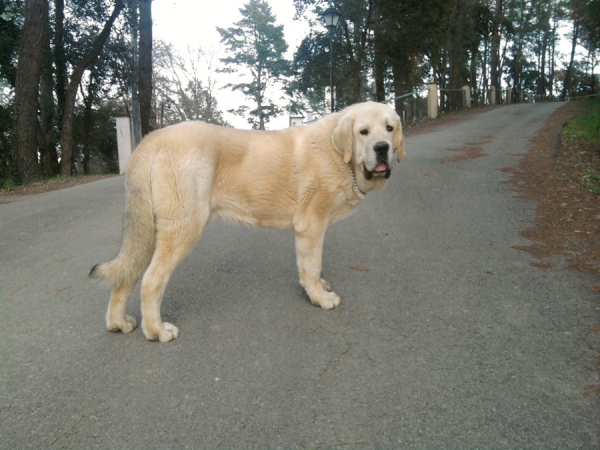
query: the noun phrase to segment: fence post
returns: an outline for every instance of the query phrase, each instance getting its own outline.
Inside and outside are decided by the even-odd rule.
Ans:
[[[431,120],[437,118],[438,112],[438,83],[428,83],[428,116]]]
[[[492,85],[491,87],[490,85],[489,91],[490,105],[495,105],[496,103],[496,95],[497,89],[496,91],[496,86]]]
[[[469,108],[473,105],[471,105],[470,85],[464,85],[462,86],[463,106],[465,108]]]
[[[511,104],[512,102],[512,88],[509,86],[507,86],[506,91],[506,104]]]
[[[116,120],[117,144],[118,148],[119,172],[121,174],[125,174],[132,154],[132,138],[130,121],[130,117],[117,117]]]

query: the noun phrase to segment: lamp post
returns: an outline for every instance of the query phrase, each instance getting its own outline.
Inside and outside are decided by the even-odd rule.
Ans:
[[[330,55],[330,98],[331,112],[334,113],[334,97],[333,68],[333,29],[337,26],[340,14],[335,8],[331,7],[324,11],[322,15],[325,21],[325,26],[329,29],[330,41],[329,51]]]

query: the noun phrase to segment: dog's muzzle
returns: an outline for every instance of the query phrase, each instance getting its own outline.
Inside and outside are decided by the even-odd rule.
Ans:
[[[386,142],[382,141],[375,144],[373,148],[376,156],[377,165],[373,169],[369,171],[363,163],[363,170],[365,178],[368,180],[372,179],[374,177],[382,177],[389,178],[391,174],[391,168],[388,162],[388,153],[390,149],[390,145]]]
[[[391,176],[391,170],[388,165],[384,162],[380,162],[373,171],[369,171],[363,164],[363,172],[366,179],[370,180],[375,177],[378,178],[383,177],[387,179]]]

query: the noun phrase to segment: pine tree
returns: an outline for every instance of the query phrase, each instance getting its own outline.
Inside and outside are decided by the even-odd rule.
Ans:
[[[283,34],[283,26],[275,24],[275,19],[267,2],[263,0],[251,0],[240,9],[243,18],[228,29],[216,27],[221,36],[221,41],[232,55],[221,60],[226,66],[221,72],[241,74],[249,74],[250,79],[226,85],[241,92],[255,103],[256,107],[248,112],[250,116],[248,120],[254,128],[265,129],[265,124],[273,117],[280,113],[280,108],[274,104],[267,94],[268,89],[278,81],[282,81],[289,72],[289,63],[283,56],[288,47]],[[242,115],[248,108],[241,107],[237,112]]]

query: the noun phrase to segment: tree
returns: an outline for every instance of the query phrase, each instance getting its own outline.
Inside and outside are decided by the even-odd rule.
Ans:
[[[123,0],[116,0],[112,13],[106,21],[102,30],[95,39],[91,47],[82,57],[74,67],[66,92],[65,109],[62,116],[61,141],[61,160],[60,171],[61,175],[66,176],[71,175],[73,168],[73,151],[74,147],[73,130],[73,123],[77,91],[83,75],[86,69],[95,61],[103,47],[110,34],[111,29],[116,19],[125,5]]]
[[[46,0],[28,0],[25,4],[25,19],[20,38],[20,47],[18,64],[15,83],[15,107],[17,131],[18,135],[16,161],[21,181],[28,182],[38,179],[41,175],[37,152],[37,136],[38,120],[37,116],[38,108],[38,96],[44,46],[45,23],[48,12],[48,6]]]
[[[369,51],[370,33],[381,22],[376,10],[381,0],[372,1],[358,0],[344,0],[333,3],[341,15],[337,27],[333,32],[333,48],[335,106],[340,109],[350,104],[373,97],[368,86],[371,59],[375,51]],[[293,68],[297,86],[306,97],[314,110],[324,110],[324,89],[329,86],[329,31],[325,28],[321,15],[331,4],[325,0],[306,1],[302,0],[294,0],[297,16],[307,18],[313,30],[301,43],[294,57]],[[387,68],[384,52],[381,45],[376,53],[378,57],[375,74],[378,81],[382,81]],[[312,11],[319,20],[315,21],[308,17],[309,6],[313,7]],[[380,82],[377,87],[383,87]],[[380,91],[380,96],[385,94]]]
[[[586,12],[584,21],[584,25],[586,29],[587,36],[587,40],[591,50],[600,50],[600,0],[588,0],[586,7]]]
[[[64,7],[64,0],[54,0],[54,53],[53,55],[55,71],[55,90],[57,102],[57,109],[58,117],[61,118],[65,109],[67,80],[67,61],[65,52]]]
[[[5,78],[14,89],[16,76],[15,61],[19,48],[19,37],[22,17],[20,13],[22,6],[22,1],[16,1],[0,0],[0,78]]]
[[[57,134],[54,126],[56,118],[56,108],[54,104],[54,96],[53,61],[51,45],[52,38],[49,15],[45,16],[44,51],[42,57],[42,66],[40,82],[39,99],[39,115],[38,142],[40,169],[43,176],[53,176],[59,174],[59,167],[56,143],[58,134]]]
[[[113,165],[106,159],[115,155],[105,151],[102,164],[98,164],[98,142],[108,142],[109,136],[97,132],[114,134],[114,122],[107,117],[109,113],[127,114],[131,74],[130,61],[131,57],[126,18],[119,19],[121,10],[131,5],[134,0],[48,0],[42,1],[0,0],[0,137],[0,185],[32,180],[41,176],[61,173],[59,159],[62,164],[62,174],[69,175],[74,169],[74,162],[79,160],[82,151],[84,171],[89,173],[91,162],[94,170],[112,169]],[[33,29],[38,35],[35,43],[31,39],[23,41],[26,53],[37,52],[35,57],[19,55],[19,37],[28,35],[32,30],[24,25],[27,9],[39,3],[45,6]],[[23,155],[28,155],[26,161],[35,175],[23,174]],[[23,87],[30,84],[28,101],[24,102]],[[109,120],[109,127],[98,127],[99,120]],[[23,136],[28,140],[28,152],[23,152]],[[103,109],[106,102],[111,102],[111,108]],[[26,124],[17,121],[17,109],[21,122],[27,118]],[[18,68],[19,88],[15,90]],[[107,114],[97,114],[102,108]]]
[[[267,94],[269,89],[277,82],[282,82],[285,76],[289,74],[289,63],[283,56],[288,47],[283,35],[283,26],[275,24],[275,19],[267,2],[263,0],[251,0],[239,10],[242,15],[242,19],[234,24],[236,26],[225,29],[217,27],[221,39],[232,56],[220,59],[226,66],[221,72],[242,74],[249,72],[250,80],[230,84],[226,86],[240,91],[248,98],[252,99],[255,104],[255,108],[249,111],[250,117],[248,121],[254,128],[265,129],[265,124],[273,117],[280,113],[280,108],[274,104]],[[248,108],[242,108],[237,112],[243,114]]]
[[[0,0],[0,93],[0,141],[0,188],[6,183],[14,183],[16,173],[14,159],[16,152],[13,151],[15,136],[13,97],[16,78],[16,62],[19,49],[19,39],[23,18],[23,1],[16,1]]]
[[[566,98],[571,97],[574,93],[573,84],[572,82],[574,67],[576,47],[578,43],[579,34],[582,28],[583,17],[585,16],[586,11],[585,6],[586,2],[583,0],[571,0],[570,4],[571,8],[571,18],[573,22],[573,28],[571,36],[571,50],[569,63],[567,68],[561,96],[562,101]]]
[[[490,86],[500,92],[501,69],[500,58],[501,23],[504,15],[503,4],[503,0],[495,0],[495,5],[492,29],[490,67]]]
[[[188,49],[187,56],[181,56],[172,45],[161,41],[156,41],[153,53],[153,58],[155,62],[155,74],[154,78],[156,107],[156,114],[159,124],[162,118],[165,124],[175,123],[186,120],[200,120],[210,123],[227,126],[227,122],[223,118],[222,113],[218,108],[215,92],[216,81],[213,77],[213,65],[214,55],[208,54],[201,49]]]
[[[444,16],[453,17],[453,13],[456,9],[456,4],[443,0],[430,0],[426,2],[419,0],[404,1],[399,5],[394,0],[385,0],[382,5],[383,27],[383,38],[381,42],[392,70],[392,83],[395,96],[399,96],[412,91],[423,84],[425,54],[431,62],[430,67],[438,67],[434,71],[440,74],[442,61],[446,61],[446,55],[442,56],[441,50],[446,42],[452,42],[458,55],[464,47],[464,41],[459,48],[458,35],[455,31],[457,27],[443,21]],[[404,101],[398,99],[395,103],[397,113],[402,117],[404,109]],[[455,57],[451,57],[449,66],[462,68],[462,61]],[[408,106],[414,110],[414,102],[411,98]],[[417,113],[413,110],[408,113],[413,116]],[[396,45],[399,41],[403,45]]]
[[[152,107],[151,103],[152,97],[152,21],[151,8],[152,0],[139,0],[139,49],[138,78],[138,96],[140,107],[141,129],[142,137],[149,133]]]
[[[96,129],[100,128],[105,132],[105,127],[97,122],[106,119],[97,113],[100,109],[104,108],[107,103],[111,104],[110,110],[115,111],[119,110],[114,104],[120,104],[121,108],[118,115],[127,115],[123,101],[114,101],[111,97],[122,98],[127,96],[127,89],[115,90],[115,86],[120,84],[115,81],[119,80],[123,85],[127,85],[127,72],[123,66],[129,67],[129,58],[123,59],[125,55],[130,56],[130,46],[121,33],[117,32],[115,38],[109,40],[104,46],[96,62],[89,67],[80,85],[80,96],[83,101],[83,108],[76,107],[76,120],[80,120],[80,126],[75,127],[75,142],[79,143],[77,150],[81,149],[84,175],[92,172],[92,157],[97,155],[99,149],[98,145],[94,145],[94,139],[107,141],[109,136],[100,134]],[[108,170],[112,169],[112,164],[103,164]],[[114,125],[114,118],[108,121]],[[102,157],[106,163],[107,154]],[[114,130],[111,129],[110,135],[114,134]],[[77,115],[83,116],[78,119]]]

